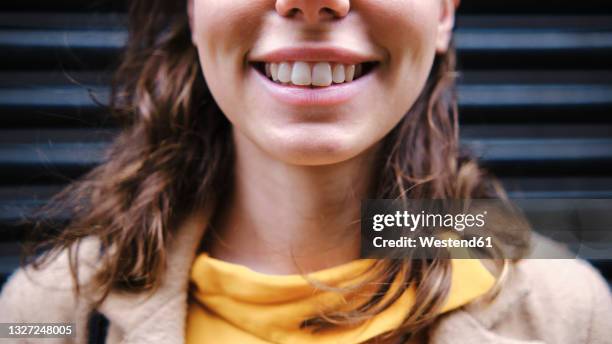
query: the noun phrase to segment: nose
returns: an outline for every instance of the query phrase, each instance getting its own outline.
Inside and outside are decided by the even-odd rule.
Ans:
[[[310,24],[314,24],[334,19],[344,18],[348,13],[350,9],[350,0],[276,0],[276,10],[281,16],[288,17],[294,17],[298,18],[302,17],[304,21]]]

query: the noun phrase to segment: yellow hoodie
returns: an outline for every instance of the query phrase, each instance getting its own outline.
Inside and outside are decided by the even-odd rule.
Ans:
[[[375,261],[371,259],[357,260],[338,266],[308,274],[310,281],[302,275],[269,275],[257,272],[243,266],[218,260],[203,253],[196,258],[191,271],[191,280],[193,284],[188,311],[186,344],[233,343],[255,344],[272,343],[360,343],[396,328],[400,325],[415,301],[415,288],[409,288],[388,308],[363,324],[355,327],[345,327],[314,333],[308,329],[299,329],[303,320],[319,315],[324,310],[354,309],[355,305],[360,304],[370,298],[375,289],[375,285],[343,294],[316,286],[320,282],[323,286],[342,287],[353,285],[367,276],[367,270]],[[453,259],[452,264],[452,281],[449,295],[441,312],[446,312],[466,304],[487,292],[495,284],[495,279],[479,260],[465,259]],[[313,286],[312,280],[317,281]]]

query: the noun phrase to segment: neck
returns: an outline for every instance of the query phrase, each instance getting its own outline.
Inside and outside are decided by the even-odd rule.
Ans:
[[[284,163],[266,154],[248,140],[235,132],[234,137],[236,153],[234,189],[221,214],[210,230],[214,231],[209,249],[211,256],[223,260],[244,265],[256,271],[273,274],[307,273],[335,266],[359,258],[360,244],[360,210],[361,200],[367,197],[373,172],[374,148],[350,160],[331,165],[319,166],[301,166]]]

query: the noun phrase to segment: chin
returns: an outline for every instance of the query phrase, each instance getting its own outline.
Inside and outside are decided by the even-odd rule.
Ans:
[[[341,134],[337,131],[323,130],[300,130],[298,131],[284,131],[281,135],[277,135],[269,144],[269,149],[277,159],[293,165],[310,166],[320,166],[337,164],[351,159],[363,152],[368,147],[363,147],[363,142],[360,143],[354,135]]]

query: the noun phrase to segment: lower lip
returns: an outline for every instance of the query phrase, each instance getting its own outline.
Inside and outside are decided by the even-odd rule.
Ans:
[[[277,83],[268,78],[251,66],[250,71],[262,86],[266,90],[277,100],[284,103],[295,106],[330,106],[344,103],[355,97],[360,93],[365,91],[369,83],[373,81],[377,68],[357,79],[348,83],[334,84],[332,86],[311,88],[303,86],[286,85]]]

